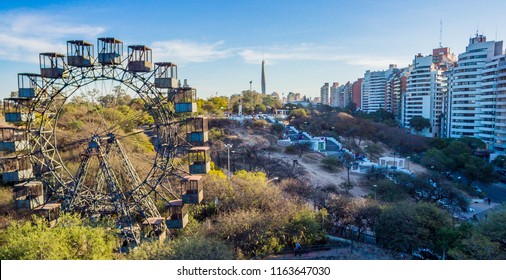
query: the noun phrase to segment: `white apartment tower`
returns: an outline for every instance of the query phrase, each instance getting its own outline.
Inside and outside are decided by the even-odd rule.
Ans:
[[[497,153],[506,154],[506,56],[502,54],[502,58],[497,60],[497,68],[495,72],[495,84],[496,94],[495,135],[494,149],[495,149]]]
[[[352,90],[352,84],[349,82],[343,85],[340,85],[336,82],[335,81],[330,89],[331,91],[331,103],[330,105],[335,108],[339,108],[343,109],[347,107],[351,102],[352,96],[351,92]]]
[[[451,72],[448,120],[448,136],[456,138],[464,136],[468,136],[480,138],[489,144],[493,143],[493,137],[495,129],[495,121],[494,116],[496,113],[496,89],[492,90],[493,86],[489,80],[494,71],[491,69],[497,66],[491,61],[502,54],[503,42],[486,41],[486,36],[476,34],[476,36],[470,39],[465,52],[459,55],[457,65]],[[487,65],[492,68],[487,69]]]
[[[320,96],[320,103],[324,105],[330,105],[330,87],[329,83],[323,83],[325,84],[321,87]]]
[[[429,119],[431,127],[422,132],[425,136],[432,137],[441,137],[442,119],[445,113],[445,106],[444,102],[448,87],[445,71],[453,66],[455,59],[454,55],[450,53],[449,48],[433,49],[433,55],[423,56],[420,54],[416,55],[413,61],[412,69],[407,79],[406,94],[403,100],[403,112],[401,120],[403,126],[408,127],[411,119],[417,116]]]
[[[345,108],[352,102],[352,84],[348,81],[347,83],[341,86],[339,92],[340,102],[341,104],[340,108],[344,109]]]
[[[330,103],[329,105],[333,107],[340,107],[339,100],[339,89],[340,87],[338,82],[334,82],[330,88]]]
[[[496,138],[496,133],[501,130],[505,130],[506,128],[497,122],[499,117],[497,116],[502,110],[498,108],[499,103],[503,102],[497,102],[498,97],[498,68],[500,63],[504,61],[504,55],[500,55],[492,57],[491,61],[487,62],[481,71],[480,94],[476,102],[479,109],[477,111],[477,117],[480,123],[478,130],[478,137],[482,140],[489,144],[490,149],[494,149]]]
[[[391,64],[388,70],[380,71],[373,71],[367,70],[364,75],[364,78],[362,82],[362,97],[361,95],[362,110],[366,112],[372,112],[376,111],[380,109],[385,109],[385,96],[387,84],[387,81],[391,75],[399,71],[399,70],[395,64]]]

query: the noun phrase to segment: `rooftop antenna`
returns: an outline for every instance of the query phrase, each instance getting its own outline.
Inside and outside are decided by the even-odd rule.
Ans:
[[[440,29],[439,44],[439,48],[442,48],[442,33],[443,27],[442,20],[440,20]]]

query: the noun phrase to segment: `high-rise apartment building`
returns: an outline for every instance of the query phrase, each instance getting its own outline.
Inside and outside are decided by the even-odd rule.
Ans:
[[[330,106],[335,107],[340,107],[338,93],[339,95],[339,84],[338,82],[334,82],[330,88]]]
[[[498,69],[499,65],[504,59],[504,55],[500,54],[500,55],[492,57],[491,60],[486,63],[481,71],[481,75],[480,94],[476,102],[479,109],[477,111],[477,119],[479,120],[478,135],[479,138],[489,144],[490,148],[494,148],[496,140],[496,133],[505,129],[498,125],[498,119],[497,114],[503,110],[497,108],[500,102],[497,102],[498,96]]]
[[[387,85],[387,81],[393,74],[398,72],[399,70],[395,64],[391,64],[388,70],[380,71],[373,71],[367,70],[365,74],[363,79],[361,93],[362,91],[362,97],[361,101],[362,105],[362,110],[368,112],[372,112],[376,111],[380,109],[385,109],[385,93]]]
[[[329,83],[323,83],[325,84],[321,87],[320,96],[320,103],[324,105],[330,105],[330,87]]]
[[[341,85],[339,87],[339,83],[335,82],[334,82],[330,89],[331,94],[330,95],[330,105],[333,107],[342,109],[346,107],[350,104],[352,96],[351,93],[352,88],[352,84],[349,82],[345,83],[347,84]]]
[[[348,80],[348,82],[340,87],[339,93],[340,103],[340,107],[338,108],[343,108],[343,109],[349,106],[349,105],[352,101],[352,85]]]
[[[360,77],[357,81],[353,82],[351,89],[352,101],[354,103],[355,103],[357,109],[360,109],[362,105],[361,101],[362,99],[362,90],[361,92],[362,87],[362,83],[363,79],[361,78]]]
[[[448,88],[446,71],[455,65],[455,56],[451,53],[449,48],[434,49],[432,55],[424,56],[420,54],[415,56],[410,73],[407,77],[406,94],[403,100],[403,112],[401,122],[403,126],[409,127],[410,121],[413,117],[422,117],[428,119],[432,125],[422,133],[426,136],[433,137],[439,137],[443,134],[442,131],[444,121],[442,121],[446,112],[445,100]]]
[[[486,69],[487,65],[491,67],[498,67],[500,63],[494,64],[489,64],[494,58],[503,54],[503,42],[487,41],[485,36],[476,34],[476,36],[470,39],[466,51],[458,56],[457,66],[451,71],[448,113],[448,136],[458,138],[464,136],[470,136],[480,138],[489,144],[493,143],[493,136],[495,128],[494,117],[497,111],[495,102],[497,91],[490,89],[489,72],[494,70]]]
[[[496,94],[496,103],[495,126],[495,137],[494,141],[493,146],[497,153],[506,154],[506,55],[501,55],[503,56],[495,61],[497,61],[495,75],[495,85],[492,84],[492,88],[495,86]]]
[[[385,99],[384,108],[393,114],[395,119],[400,122],[402,113],[402,99],[406,92],[406,87],[407,77],[410,71],[410,67],[400,69],[400,71],[393,73],[387,80],[385,92]]]

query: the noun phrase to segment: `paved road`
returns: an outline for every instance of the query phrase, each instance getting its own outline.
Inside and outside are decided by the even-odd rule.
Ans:
[[[497,183],[485,185],[480,185],[480,187],[484,193],[486,193],[487,197],[491,198],[493,202],[499,203],[502,202],[506,202],[506,184],[502,183]]]

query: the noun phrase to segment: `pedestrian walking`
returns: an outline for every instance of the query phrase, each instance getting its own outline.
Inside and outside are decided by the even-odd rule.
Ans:
[[[296,242],[294,250],[294,256],[298,256],[296,255],[302,256],[302,250],[301,246],[299,242]]]
[[[491,203],[491,199],[489,198],[486,200],[488,201],[488,205],[492,204]]]

